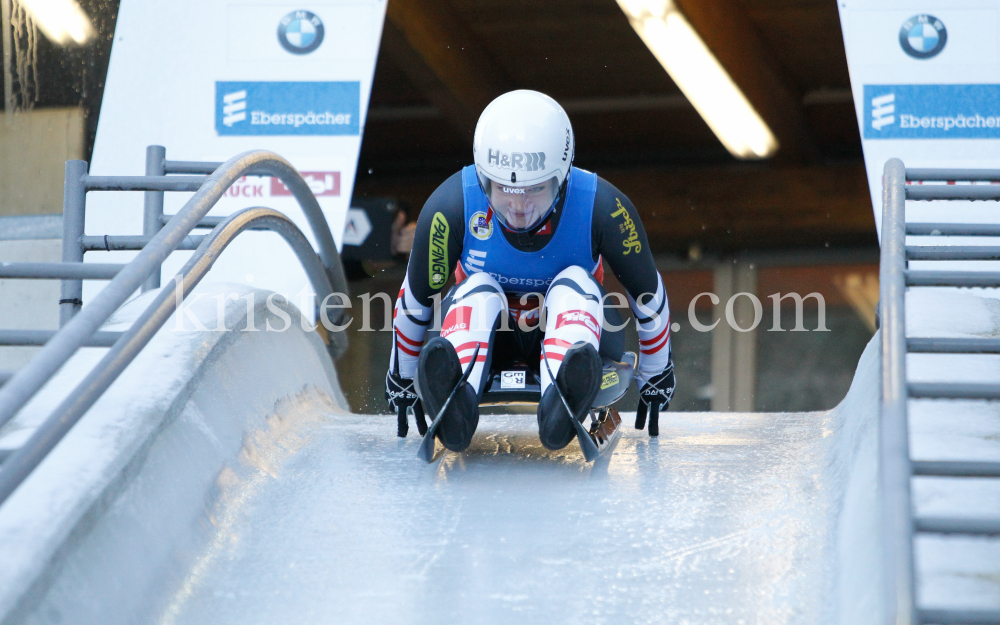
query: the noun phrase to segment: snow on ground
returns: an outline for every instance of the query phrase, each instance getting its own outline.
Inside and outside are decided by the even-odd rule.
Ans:
[[[1000,608],[1000,539],[992,537],[917,535],[915,545],[919,605],[926,607]],[[1000,402],[922,399],[909,401],[911,456],[914,460],[983,460],[1000,461]],[[997,289],[911,288],[906,295],[907,336],[922,336],[984,338],[1000,336],[1000,302]],[[939,478],[919,477],[912,480],[913,507],[917,515],[968,518],[994,518],[1000,514],[1000,479]],[[906,362],[909,381],[972,382],[996,383],[1000,376],[1000,354],[910,354]],[[950,264],[912,262],[910,268],[980,270],[998,271],[998,262]]]

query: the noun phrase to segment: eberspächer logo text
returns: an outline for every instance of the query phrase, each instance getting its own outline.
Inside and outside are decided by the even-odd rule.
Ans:
[[[216,129],[219,135],[359,135],[360,82],[216,82]]]

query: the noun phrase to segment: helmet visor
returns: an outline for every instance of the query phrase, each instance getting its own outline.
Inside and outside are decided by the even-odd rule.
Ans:
[[[556,175],[544,181],[521,185],[495,182],[480,175],[480,184],[495,215],[508,229],[517,232],[527,231],[539,224],[552,212],[559,197],[557,179]]]

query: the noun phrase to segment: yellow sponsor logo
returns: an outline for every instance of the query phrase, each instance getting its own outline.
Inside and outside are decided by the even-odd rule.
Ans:
[[[429,284],[432,289],[439,289],[443,287],[448,278],[449,274],[447,263],[448,259],[448,247],[449,225],[446,219],[442,213],[438,212],[433,217],[431,226],[429,258]]]
[[[602,382],[600,389],[604,390],[619,383],[619,377],[617,373],[613,371],[603,375]]]
[[[625,234],[627,232],[627,237],[622,241],[625,248],[623,255],[627,255],[634,251],[637,253],[641,251],[642,246],[639,240],[634,222],[631,218],[627,210],[622,204],[620,199],[616,198],[618,210],[611,214],[612,217],[623,216],[623,223],[619,225],[621,233]]]

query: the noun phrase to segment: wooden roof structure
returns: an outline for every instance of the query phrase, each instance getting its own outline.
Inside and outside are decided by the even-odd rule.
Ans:
[[[782,146],[774,158],[761,162],[739,161],[731,157],[636,34],[615,0],[389,0],[360,160],[356,194],[399,196],[416,212],[429,194],[449,174],[471,162],[472,133],[480,111],[497,95],[518,87],[543,91],[560,101],[571,117],[577,139],[576,165],[599,172],[636,202],[656,251],[685,253],[693,243],[706,250],[876,244],[874,226],[837,7],[831,0],[673,0],[778,137]]]
[[[515,88],[537,89],[558,99],[570,114],[577,137],[576,164],[603,175],[636,202],[655,251],[685,254],[692,246],[724,252],[753,248],[877,245],[837,6],[833,0],[673,0],[772,129],[782,145],[775,157],[764,161],[739,161],[730,156],[634,31],[615,0],[386,0],[388,5],[360,158],[355,195],[398,197],[408,205],[413,218],[436,185],[471,160],[472,132],[480,112],[494,97]],[[92,147],[119,0],[79,0],[98,31],[97,45],[59,50],[40,37],[34,106],[83,105],[87,120],[86,153]]]

